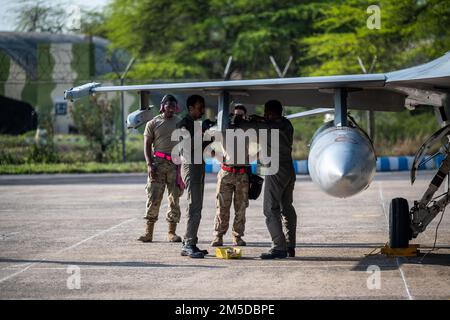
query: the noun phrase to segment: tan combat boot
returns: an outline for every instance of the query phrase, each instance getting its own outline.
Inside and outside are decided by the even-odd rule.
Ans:
[[[218,247],[223,246],[223,237],[221,236],[216,236],[214,240],[212,241],[210,245],[213,247]]]
[[[169,223],[168,232],[167,238],[169,242],[181,242],[181,240],[182,240],[180,236],[176,235],[176,231],[177,223]]]
[[[236,246],[246,246],[246,242],[240,237],[237,237],[233,236],[233,245]]]
[[[152,242],[154,226],[154,222],[147,222],[146,232],[145,235],[141,236],[138,240],[144,242]]]

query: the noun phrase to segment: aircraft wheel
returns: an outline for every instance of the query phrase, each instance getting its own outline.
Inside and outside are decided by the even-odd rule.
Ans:
[[[411,220],[409,212],[409,206],[407,200],[403,198],[394,198],[391,202],[390,206],[389,219],[389,244],[391,248],[407,248],[409,244],[409,240],[411,239],[412,232],[410,226]]]

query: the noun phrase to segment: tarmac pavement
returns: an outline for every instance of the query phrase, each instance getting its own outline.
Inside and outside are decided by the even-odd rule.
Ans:
[[[215,174],[207,175],[203,215],[199,233],[199,247],[211,251],[205,259],[192,259],[180,256],[180,244],[166,243],[167,224],[165,220],[166,202],[162,207],[159,220],[156,225],[154,243],[142,243],[136,240],[145,230],[145,174],[40,175],[18,176],[0,176],[0,299],[446,299],[450,299],[450,216],[445,212],[439,228],[436,251],[424,255],[433,246],[438,216],[423,234],[412,242],[421,244],[423,254],[414,258],[388,258],[376,252],[388,241],[388,216],[390,198],[404,197],[411,201],[419,199],[433,176],[434,172],[421,171],[413,188],[409,182],[408,172],[378,173],[369,188],[356,196],[346,199],[335,199],[324,194],[311,181],[308,176],[297,176],[294,198],[294,205],[298,215],[296,258],[271,261],[258,259],[260,254],[270,249],[270,240],[262,211],[262,197],[251,202],[247,212],[246,235],[247,247],[243,247],[243,258],[238,260],[224,260],[216,258],[209,244],[213,237],[213,222],[215,211]],[[186,194],[181,201],[183,215],[177,233],[183,235],[185,224]],[[226,245],[232,243],[230,230],[225,238]]]

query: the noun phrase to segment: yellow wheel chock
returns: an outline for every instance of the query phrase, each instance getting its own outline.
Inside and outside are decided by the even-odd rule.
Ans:
[[[240,248],[226,247],[218,247],[220,248],[216,248],[215,253],[216,253],[216,257],[224,259],[237,259],[241,258],[242,254],[242,250]]]
[[[390,248],[388,244],[384,244],[386,245],[381,249],[381,253],[384,254],[389,257],[416,257],[419,252],[418,248],[421,246],[418,244],[412,244],[410,245],[406,248]]]

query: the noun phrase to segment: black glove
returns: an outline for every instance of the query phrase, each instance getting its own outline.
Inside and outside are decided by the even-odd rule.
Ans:
[[[235,127],[239,127],[239,126],[243,120],[244,120],[242,115],[238,115],[234,114],[230,116],[230,122],[231,126]]]
[[[211,128],[212,126],[216,125],[217,121],[213,121],[209,119],[207,119],[202,122],[202,131],[204,132]]]
[[[257,115],[250,115],[249,117],[249,121],[252,122],[264,122],[265,120],[265,118]]]

